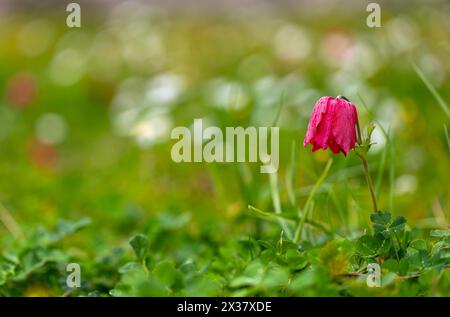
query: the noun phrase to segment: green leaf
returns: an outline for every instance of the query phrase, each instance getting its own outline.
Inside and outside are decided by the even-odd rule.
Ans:
[[[325,296],[329,290],[331,281],[326,271],[320,268],[308,268],[299,273],[297,276],[295,276],[289,286],[290,289],[304,296]],[[333,293],[330,293],[329,296],[337,296]]]
[[[1,263],[0,261],[0,286],[6,283],[10,277],[12,277],[15,273],[15,265],[10,263]]]
[[[307,259],[296,250],[290,249],[286,251],[285,255],[285,259],[287,263],[292,270],[300,270],[305,268],[308,263]]]
[[[266,249],[274,251],[276,250],[276,246],[273,242],[264,240],[258,240],[257,242],[263,247]]]
[[[398,269],[399,271],[397,272],[401,275],[407,275],[409,267],[409,262],[407,258],[402,258],[399,263]]]
[[[277,251],[273,250],[266,249],[261,252],[259,257],[263,264],[268,264],[274,260],[277,256],[276,252]]]
[[[155,267],[152,273],[155,278],[162,284],[167,286],[171,286],[175,281],[176,275],[176,270],[173,262],[169,260],[165,260],[160,262],[155,266]]]
[[[172,230],[179,229],[188,224],[191,219],[191,214],[188,212],[178,214],[176,213],[164,213],[160,214],[159,219],[159,225],[163,228],[167,230]]]
[[[130,239],[129,243],[133,249],[135,253],[135,254],[139,261],[143,261],[145,258],[149,249],[149,241],[148,239],[145,235],[141,234],[137,234]]]
[[[56,236],[56,240],[60,240],[65,237],[74,233],[87,226],[91,224],[91,222],[90,218],[84,217],[86,218],[83,218],[78,221],[72,221],[62,220],[57,223],[56,228],[57,230],[55,236]]]
[[[129,272],[137,270],[141,270],[142,268],[141,264],[136,262],[129,262],[119,268],[119,273],[123,274],[127,274]]]
[[[441,259],[450,259],[450,249],[444,249],[446,250],[442,250],[440,255]]]
[[[123,296],[146,297],[156,297],[167,296],[168,294],[167,288],[160,284],[156,279],[152,278],[145,278],[145,272],[140,271],[136,271],[128,274],[123,277],[121,281],[111,293],[112,296]]]
[[[423,250],[419,250],[409,255],[408,258],[410,270],[421,271],[428,263],[428,255],[427,251]]]
[[[388,212],[377,211],[379,212],[372,213],[370,217],[371,221],[374,223],[373,228],[374,226],[374,231],[376,234],[385,232],[390,222],[391,218],[391,214]]]
[[[399,233],[405,230],[406,219],[405,218],[401,216],[397,216],[389,227],[389,231]]]
[[[56,230],[57,231],[53,232],[41,227],[36,228],[27,238],[29,246],[40,247],[49,246],[59,242],[68,236],[73,234],[78,231],[87,226],[92,222],[89,218],[85,217],[78,221],[60,220],[56,225]]]
[[[390,272],[394,272],[397,273],[398,271],[399,266],[397,260],[393,259],[389,259],[385,261],[384,261],[382,265],[383,268],[389,270]]]
[[[370,218],[373,223],[381,225],[386,226],[388,225],[391,219],[391,215],[389,212],[385,212],[379,211],[371,214]]]
[[[281,267],[271,267],[267,272],[261,282],[259,286],[261,287],[268,288],[272,288],[287,285],[289,278],[289,274],[286,269],[285,269]]]
[[[44,248],[34,248],[24,253],[24,254],[21,258],[22,269],[14,278],[14,280],[19,281],[26,279],[30,274],[40,271],[44,270],[48,263],[59,263],[67,261],[67,255],[59,250],[51,250]]]
[[[422,239],[412,241],[409,245],[409,247],[414,249],[417,250],[427,250],[427,245],[426,241]]]
[[[374,223],[373,226],[375,234],[382,234],[386,239],[393,233],[401,233],[405,230],[406,220],[403,216],[398,216],[393,220],[391,222],[391,214],[388,212],[383,212],[379,211],[371,214],[371,221]]]
[[[356,251],[363,257],[375,257],[379,255],[387,253],[390,247],[390,239],[386,239],[380,234],[376,234],[375,236],[365,235],[359,238],[356,243]]]
[[[409,267],[409,261],[407,258],[403,258],[399,261],[398,261],[394,259],[390,259],[386,260],[383,264],[383,268],[395,273],[399,275],[407,275]]]
[[[447,229],[443,230],[434,230],[430,232],[430,236],[435,237],[449,237],[450,235],[450,229]]]
[[[192,297],[199,297],[197,296],[208,297],[219,296],[222,289],[222,286],[220,282],[220,277],[212,275],[208,276],[198,277],[188,283],[186,295]]]
[[[264,277],[265,269],[264,265],[259,260],[255,260],[249,264],[241,275],[230,282],[230,287],[234,287],[251,286],[259,285],[263,277]]]
[[[379,234],[375,236],[375,240],[376,238],[378,245],[379,243],[378,255],[383,256],[387,256],[388,254],[392,244],[392,240],[389,238],[385,238],[383,235]]]
[[[356,245],[356,250],[361,256],[366,257],[373,257],[377,255],[377,253],[379,246],[378,242],[371,236],[369,235],[364,235],[357,240]]]

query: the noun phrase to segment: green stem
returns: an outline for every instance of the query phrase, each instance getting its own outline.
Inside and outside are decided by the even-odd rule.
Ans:
[[[303,209],[303,215],[302,215],[297,227],[294,237],[294,243],[298,243],[301,237],[303,229],[313,198],[314,197],[316,192],[320,186],[327,176],[331,167],[333,161],[331,158],[327,163],[327,164],[323,172],[313,187],[308,197]]]
[[[277,173],[272,173],[269,175],[270,181],[270,186],[275,213],[278,215],[282,215],[281,202],[279,193],[278,180],[278,173],[276,172]],[[280,219],[279,221],[282,228],[284,232],[285,232],[289,239],[292,239],[292,233],[286,223],[283,219]]]
[[[300,220],[295,233],[294,239],[294,243],[298,243],[300,241],[302,234],[305,222],[306,222],[306,218],[308,218],[310,208],[311,209],[313,209],[309,206],[314,204],[311,203],[310,205],[305,205],[303,212],[302,218]]]
[[[377,212],[378,210],[377,205],[374,188],[373,184],[369,171],[367,158],[365,153],[358,153],[358,156],[361,158],[365,173],[366,179],[370,193],[373,207],[374,212]]]
[[[362,144],[362,139],[360,127],[359,120],[360,119],[356,120],[357,134],[357,144],[360,145]]]
[[[357,151],[357,153],[361,160],[363,165],[366,178],[366,179],[370,193],[374,212],[377,212],[378,210],[376,199],[375,192],[372,179],[370,175],[367,158],[366,155],[366,150],[362,151]],[[359,120],[360,119],[356,120],[357,136],[357,144],[362,146],[363,142],[360,127]]]
[[[248,205],[248,209],[253,212],[254,212],[255,216],[259,217],[266,220],[278,222],[278,224],[280,220],[284,220],[286,224],[294,224],[297,222],[293,219],[287,218],[285,218],[282,216],[272,212],[266,212],[259,209],[251,205]],[[335,234],[322,223],[312,220],[305,219],[305,224],[307,224],[316,229],[321,231],[331,237]],[[303,217],[302,215],[300,219],[304,218]],[[300,215],[300,210],[299,213]]]

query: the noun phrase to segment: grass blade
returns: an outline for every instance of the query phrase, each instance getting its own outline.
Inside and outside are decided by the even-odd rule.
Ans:
[[[285,93],[284,90],[281,94],[280,98],[280,102],[278,108],[277,107],[277,112],[273,121],[272,126],[274,127],[278,125],[278,122],[283,109],[285,104]]]
[[[273,212],[269,212],[263,211],[251,205],[247,205],[249,210],[253,215],[258,217],[264,219],[277,222],[280,221],[284,221],[287,223],[295,224],[296,220],[294,219],[288,218],[279,214]]]
[[[285,216],[279,215],[273,212],[266,212],[259,209],[249,204],[248,207],[249,211],[255,216],[262,219],[277,223],[283,221],[288,224],[295,224],[297,221],[297,219],[289,218]],[[312,220],[305,219],[305,223],[323,232],[329,236],[334,236],[333,232],[324,224],[320,222]]]
[[[303,209],[303,214],[299,216],[301,218],[298,225],[297,229],[295,233],[294,240],[295,243],[298,243],[301,237],[301,236],[306,218],[308,217],[308,213],[312,202],[317,191],[323,182],[326,178],[330,170],[333,160],[330,158],[328,161],[326,166],[323,172],[316,182],[309,195]]]
[[[276,214],[279,215],[282,213],[281,203],[278,182],[279,184],[278,177],[278,172],[273,173],[269,174],[270,183],[270,187],[273,204],[274,209]],[[284,221],[285,220],[280,220],[280,225],[286,234],[289,239],[292,239],[292,232]]]
[[[294,187],[295,189],[295,179],[296,157],[296,142],[292,140],[292,144],[290,168],[287,170],[286,177],[286,186],[289,199],[292,206],[295,207],[297,205],[295,192]]]
[[[431,93],[447,116],[450,118],[450,108],[435,88],[427,78],[420,68],[414,63],[413,62],[413,67],[415,71],[419,77],[420,78]]]
[[[444,130],[447,142],[447,143],[450,150],[450,138],[448,130],[446,125],[444,123]]]

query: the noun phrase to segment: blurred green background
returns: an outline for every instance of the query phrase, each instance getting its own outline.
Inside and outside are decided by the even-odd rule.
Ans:
[[[410,224],[430,228],[447,228],[450,191],[449,143],[445,135],[445,125],[449,126],[449,118],[413,68],[414,63],[446,102],[450,99],[450,6],[448,1],[381,2],[382,28],[368,28],[365,1],[322,1],[315,3],[283,1],[276,4],[262,1],[222,2],[189,1],[180,7],[174,2],[80,2],[82,28],[67,28],[65,2],[2,1],[0,8],[0,195],[1,210],[0,241],[24,234],[37,225],[52,226],[60,219],[91,218],[93,224],[75,238],[69,245],[85,256],[126,244],[129,236],[147,226],[151,218],[160,215],[183,215],[188,217],[186,231],[200,239],[205,232],[221,239],[244,235],[279,235],[275,226],[256,223],[248,214],[248,204],[269,211],[274,210],[268,175],[259,173],[259,164],[232,163],[173,163],[169,152],[175,141],[169,138],[174,126],[190,126],[196,117],[218,126],[271,126],[283,99],[284,103],[278,123],[280,129],[280,167],[278,176],[282,207],[289,205],[286,177],[290,165],[292,141],[297,143],[296,196],[301,206],[331,153],[303,148],[302,144],[311,110],[316,100],[325,95],[344,95],[357,105],[363,127],[373,118],[391,135],[388,143],[379,126],[375,129],[369,163],[376,184],[380,208],[406,217]],[[318,195],[313,217],[349,237],[355,236],[368,225],[371,205],[362,169],[357,157],[352,152],[348,157],[336,156],[328,179]]]

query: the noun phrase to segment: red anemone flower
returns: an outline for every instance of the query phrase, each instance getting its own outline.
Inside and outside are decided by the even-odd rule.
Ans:
[[[321,148],[324,150],[329,147],[335,154],[341,152],[345,155],[356,146],[356,124],[358,120],[356,106],[344,97],[338,96],[336,99],[332,97],[323,97],[318,100],[313,108],[304,142],[305,147],[311,142],[313,152]]]

